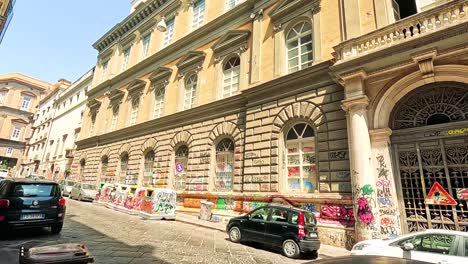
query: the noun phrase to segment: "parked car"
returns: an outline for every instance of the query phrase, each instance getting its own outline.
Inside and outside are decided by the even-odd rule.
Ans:
[[[4,233],[12,228],[39,227],[51,227],[51,231],[55,234],[61,232],[66,209],[65,200],[61,194],[59,185],[53,181],[32,179],[16,178],[8,178],[0,183],[0,234]]]
[[[62,191],[62,195],[65,196],[69,196],[73,187],[76,183],[75,181],[67,180],[61,180],[59,183],[61,187]]]
[[[444,263],[448,264],[455,263],[468,263],[468,233],[459,231],[432,229],[413,233],[393,239],[387,240],[369,240],[360,242],[355,245],[350,253],[353,255],[368,255],[385,256],[409,259],[414,260],[424,261],[432,263]]]
[[[359,256],[353,255],[355,256],[348,256],[316,260],[307,264],[430,264],[427,262],[398,258],[379,256]]]
[[[277,247],[281,247],[283,252],[287,257],[296,258],[302,253],[311,255],[316,258],[318,254],[317,252],[320,247],[320,241],[318,236],[315,216],[306,211],[297,208],[278,205],[269,205],[258,208],[243,216],[232,218],[227,225],[226,229],[228,233],[230,240],[234,242],[247,241],[252,241],[266,244]]]
[[[76,182],[70,193],[70,198],[72,199],[76,199],[80,201],[86,200],[89,201],[93,201],[95,198],[97,194],[97,186],[90,184]]]

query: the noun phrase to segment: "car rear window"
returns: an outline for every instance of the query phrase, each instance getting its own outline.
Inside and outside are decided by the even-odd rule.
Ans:
[[[315,218],[315,217],[311,215],[311,214],[307,212],[303,212],[304,215],[305,225],[316,225]],[[298,224],[299,217],[299,213],[297,212],[292,212],[291,217],[291,224]]]
[[[55,184],[33,183],[18,183],[20,184],[15,184],[11,190],[10,195],[10,196],[15,197],[46,197],[55,196],[58,192],[58,186]]]
[[[83,184],[82,187],[83,189],[90,190],[96,190],[97,188],[96,186],[88,184]]]

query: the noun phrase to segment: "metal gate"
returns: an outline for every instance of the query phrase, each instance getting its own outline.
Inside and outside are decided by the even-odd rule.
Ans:
[[[468,191],[468,128],[458,130],[461,135],[457,136],[450,135],[450,131],[457,131],[457,129],[452,130],[445,130],[446,136],[441,136],[439,132],[428,137],[406,134],[406,139],[413,138],[413,140],[404,140],[405,143],[394,143],[395,162],[397,175],[401,184],[398,191],[401,198],[400,204],[404,213],[402,221],[403,225],[407,224],[407,231],[411,232],[430,228],[468,231],[468,201],[457,197],[457,190],[460,196],[464,188]],[[457,206],[425,205],[425,199],[434,182],[440,183],[443,187],[457,202]]]

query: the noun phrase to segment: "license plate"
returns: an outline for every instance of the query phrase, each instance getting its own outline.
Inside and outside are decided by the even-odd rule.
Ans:
[[[318,237],[316,233],[309,233],[309,237],[312,238],[317,238]]]
[[[40,213],[36,213],[34,214],[24,214],[20,216],[20,220],[29,220],[44,219],[45,217],[45,215]]]

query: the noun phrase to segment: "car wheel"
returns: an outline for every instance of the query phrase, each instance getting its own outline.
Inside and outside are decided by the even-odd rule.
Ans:
[[[78,200],[79,201],[81,202],[82,200],[82,195],[80,194],[79,193]]]
[[[51,226],[51,230],[52,234],[59,234],[61,231],[63,227],[63,223],[61,224],[59,224]]]
[[[239,243],[241,239],[241,233],[240,229],[236,226],[232,227],[231,227],[229,231],[229,238],[232,242],[236,243]]]
[[[298,245],[294,240],[290,239],[283,241],[283,245],[282,247],[284,255],[290,258],[295,258],[299,257],[300,253],[300,249]]]

